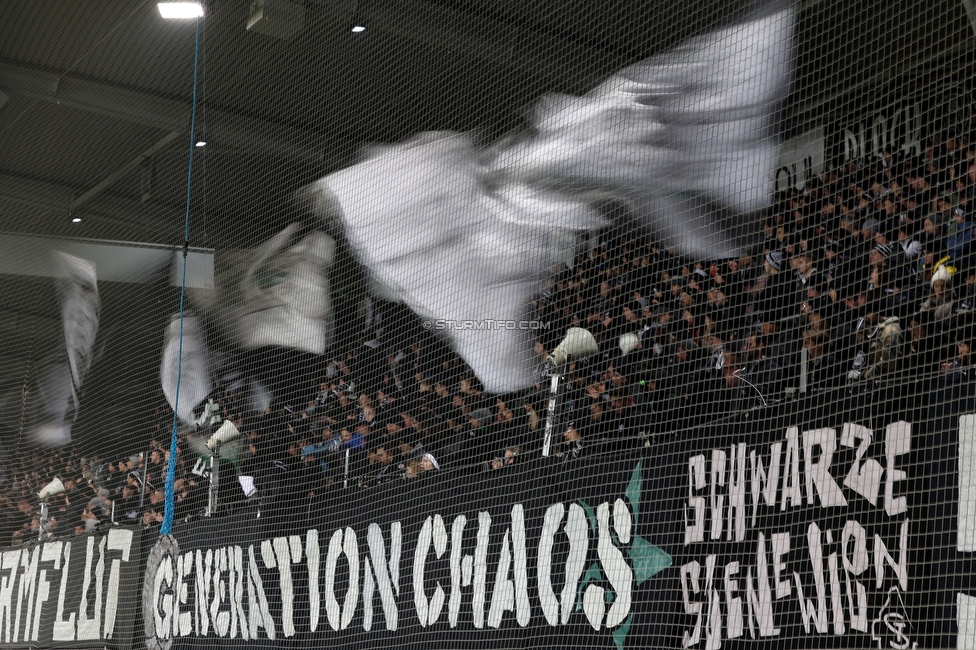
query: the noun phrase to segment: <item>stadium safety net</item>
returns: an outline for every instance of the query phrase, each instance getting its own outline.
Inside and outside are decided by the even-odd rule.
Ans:
[[[976,648],[976,15],[974,0],[649,0],[277,0],[174,2],[136,0],[6,2],[0,38],[0,648],[374,648]]]

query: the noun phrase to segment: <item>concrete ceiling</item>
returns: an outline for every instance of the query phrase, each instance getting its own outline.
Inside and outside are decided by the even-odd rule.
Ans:
[[[191,241],[200,246],[247,245],[263,239],[287,218],[293,189],[351,161],[364,143],[396,140],[423,130],[476,129],[492,137],[517,125],[524,109],[545,92],[582,92],[613,70],[657,52],[726,19],[749,4],[744,0],[639,2],[616,0],[297,0],[305,9],[304,26],[293,38],[283,40],[246,30],[249,3],[211,1],[202,24],[196,137],[208,145],[197,151]],[[36,1],[7,3],[0,26],[0,90],[8,100],[0,103],[0,231],[179,244],[182,240],[195,35],[193,22],[163,21],[149,0]],[[964,7],[956,0],[925,2],[808,0],[801,8],[797,85],[792,104],[801,108],[832,92],[846,98],[845,91],[902,67],[973,48]],[[367,33],[353,34],[347,30],[354,17],[368,25]]]

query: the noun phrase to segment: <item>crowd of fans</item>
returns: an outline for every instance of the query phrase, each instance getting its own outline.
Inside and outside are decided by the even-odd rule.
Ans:
[[[419,336],[402,345],[357,344],[334,356],[319,379],[288,403],[279,399],[257,414],[244,393],[223,387],[212,394],[195,431],[180,431],[175,475],[176,519],[196,516],[206,505],[209,482],[206,437],[229,419],[242,436],[222,450],[219,506],[229,511],[246,503],[324,499],[341,486],[368,490],[393,481],[419,480],[444,466],[467,471],[503,471],[540,448],[548,412],[546,360],[570,327],[582,327],[594,334],[600,353],[569,365],[555,443],[556,462],[570,461],[595,444],[609,448],[650,443],[656,433],[688,427],[707,418],[773,404],[799,393],[841,389],[857,392],[912,379],[951,382],[975,378],[973,311],[976,295],[976,148],[960,140],[928,141],[916,158],[886,151],[882,157],[847,162],[806,181],[804,189],[778,192],[773,208],[763,216],[761,243],[735,259],[689,261],[658,245],[638,229],[615,228],[551,277],[533,305],[541,328],[534,349],[540,371],[536,386],[507,395],[487,395],[461,359],[432,337]],[[89,531],[114,522],[156,526],[162,519],[170,411],[158,408],[159,434],[145,453],[120,459],[84,458],[73,448],[53,452],[35,468],[24,458],[5,468],[0,514],[0,543],[16,543],[45,535]],[[35,493],[55,475],[64,482],[65,492],[49,500],[50,520],[41,524]]]
[[[598,248],[577,258],[573,267],[555,278],[538,304],[541,319],[557,323],[555,338],[542,339],[536,351],[543,357],[569,325],[583,327],[595,335],[601,354],[570,372],[569,418],[585,441],[620,426],[631,434],[687,427],[706,418],[771,404],[799,393],[843,389],[853,392],[922,379],[950,382],[976,376],[971,353],[976,333],[972,325],[976,298],[976,149],[957,139],[927,141],[917,158],[886,151],[883,156],[847,162],[776,195],[773,209],[763,218],[761,243],[734,259],[685,261],[639,235],[601,238]]]

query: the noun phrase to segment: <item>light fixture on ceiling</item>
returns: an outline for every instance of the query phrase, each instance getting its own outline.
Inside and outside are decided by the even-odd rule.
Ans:
[[[83,220],[79,217],[76,217],[72,218],[72,223],[79,223]]]
[[[201,148],[206,146],[206,141],[200,140],[202,141],[197,141],[195,144],[196,147]]]
[[[202,4],[199,2],[159,2],[157,5],[161,17],[165,19],[189,19],[202,17],[204,13]]]
[[[353,26],[351,28],[351,32],[354,33],[361,33],[366,31],[366,27],[362,25],[357,22],[354,22]]]

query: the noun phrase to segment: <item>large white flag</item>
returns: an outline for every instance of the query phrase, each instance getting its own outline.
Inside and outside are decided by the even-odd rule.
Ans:
[[[767,7],[732,25],[692,39],[675,48],[619,71],[584,96],[550,95],[539,101],[532,111],[531,129],[513,143],[505,141],[496,146],[490,167],[496,173],[571,191],[578,188],[599,189],[626,201],[657,241],[695,259],[717,259],[738,254],[746,238],[758,231],[754,221],[743,218],[771,204],[780,138],[775,119],[787,95],[792,73],[794,10]]]
[[[220,326],[230,331],[237,343],[248,349],[266,346],[280,346],[323,355],[331,341],[334,324],[328,274],[335,252],[335,241],[323,232],[313,231],[303,235],[298,224],[292,224],[271,239],[247,254],[247,266],[236,290],[222,297]]]
[[[193,410],[205,400],[212,390],[209,352],[202,320],[196,316],[186,316],[181,320],[179,315],[174,315],[166,330],[160,371],[163,391],[169,405],[176,410],[179,419],[191,426],[195,421]],[[177,404],[177,384],[179,400]]]
[[[375,295],[404,302],[433,328],[442,331],[490,392],[510,391],[534,383],[531,330],[519,329],[531,297],[541,290],[543,274],[551,259],[554,238],[567,231],[598,227],[603,222],[590,206],[595,197],[623,199],[658,242],[697,259],[714,259],[739,254],[748,234],[755,234],[755,221],[745,216],[770,204],[779,138],[773,123],[790,83],[793,10],[767,7],[731,26],[697,37],[674,49],[619,71],[585,96],[547,96],[534,107],[529,130],[503,138],[487,149],[478,149],[467,135],[424,133],[403,144],[370,151],[362,162],[330,175],[304,189],[300,196],[322,220],[337,220],[369,275]]]
[[[64,333],[64,350],[55,353],[39,372],[39,407],[31,433],[32,441],[51,447],[60,447],[71,442],[71,428],[80,408],[80,391],[91,365],[99,322],[100,303],[95,263],[60,251],[54,251],[51,256]]]
[[[315,209],[323,216],[338,216],[359,261],[368,269],[373,289],[382,298],[404,302],[426,322],[425,327],[443,334],[490,392],[508,392],[536,382],[529,303],[539,289],[560,231],[595,228],[603,223],[596,211],[583,201],[517,182],[488,186],[478,150],[466,135],[430,133],[375,154],[368,160],[325,177],[311,189]]]

